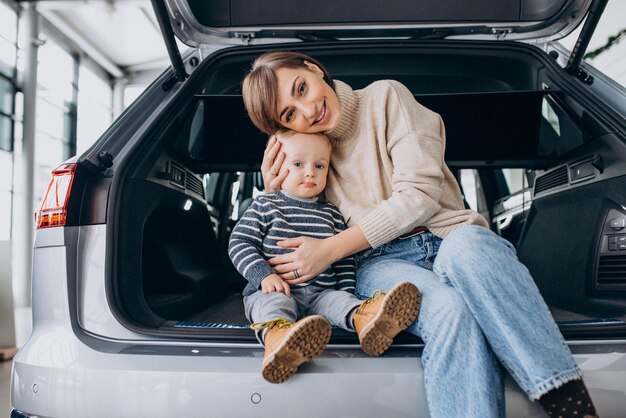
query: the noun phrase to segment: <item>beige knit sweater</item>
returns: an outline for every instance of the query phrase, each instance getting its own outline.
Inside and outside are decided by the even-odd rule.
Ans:
[[[444,161],[445,131],[441,117],[418,103],[408,89],[399,82],[388,80],[377,81],[361,90],[354,90],[343,82],[335,80],[335,88],[340,101],[341,117],[339,125],[327,133],[333,143],[333,151],[327,186],[325,190],[326,198],[339,208],[349,226],[358,224],[372,247],[379,246],[409,232],[418,226],[426,226],[434,234],[442,238],[454,229],[463,225],[472,224],[488,227],[487,221],[475,211],[464,209],[462,197],[458,184]]]

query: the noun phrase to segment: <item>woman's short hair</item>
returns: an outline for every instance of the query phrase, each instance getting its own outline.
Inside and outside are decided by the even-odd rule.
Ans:
[[[244,103],[248,115],[255,126],[266,134],[271,135],[283,127],[277,120],[276,108],[277,104],[277,93],[278,85],[276,71],[281,68],[303,69],[310,70],[305,61],[312,63],[319,67],[323,73],[323,80],[334,89],[331,75],[323,65],[316,60],[304,54],[286,51],[264,53],[255,60],[250,71],[243,80],[242,91]]]

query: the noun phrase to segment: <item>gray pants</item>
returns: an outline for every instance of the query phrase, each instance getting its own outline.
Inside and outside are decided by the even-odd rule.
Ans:
[[[268,294],[258,291],[244,298],[244,307],[246,316],[250,322],[258,322],[269,321],[281,317],[293,322],[304,316],[311,315],[321,315],[329,321],[330,325],[342,328],[349,331],[354,331],[350,313],[363,302],[356,296],[346,291],[329,289],[313,285],[299,287],[291,287],[291,298],[280,292],[273,292]],[[262,342],[261,333],[257,332],[257,338]]]

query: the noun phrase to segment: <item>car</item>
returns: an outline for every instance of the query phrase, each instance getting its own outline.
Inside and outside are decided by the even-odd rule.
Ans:
[[[253,198],[264,192],[260,164],[267,138],[251,125],[241,101],[241,82],[255,57],[269,50],[295,50],[321,60],[335,77],[358,89],[378,79],[396,79],[408,87],[420,102],[443,115],[447,132],[446,161],[460,181],[467,204],[491,221],[492,229],[514,244],[520,260],[528,267],[585,376],[600,417],[623,417],[626,406],[626,89],[580,60],[606,1],[556,0],[421,1],[387,0],[384,7],[369,1],[299,3],[278,0],[248,1],[152,0],[173,64],[120,116],[91,148],[56,168],[38,214],[33,259],[33,333],[14,359],[11,387],[12,417],[257,416],[428,416],[421,362],[423,341],[409,334],[399,334],[390,350],[377,359],[362,353],[355,335],[335,329],[327,350],[282,386],[266,383],[259,373],[263,352],[244,316],[241,292],[245,284],[226,254],[231,229]],[[507,417],[540,416],[541,412],[508,376],[506,382]],[[557,40],[586,21],[578,45],[570,55]],[[182,57],[176,49],[174,35],[193,47]]]

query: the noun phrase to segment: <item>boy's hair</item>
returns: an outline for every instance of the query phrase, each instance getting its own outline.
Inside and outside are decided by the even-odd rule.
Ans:
[[[324,66],[316,60],[304,54],[286,51],[264,53],[255,60],[249,73],[245,76],[242,86],[242,93],[245,107],[249,117],[255,126],[266,134],[271,135],[283,127],[276,119],[277,93],[278,85],[276,71],[281,68],[302,69],[311,71],[304,61],[317,65],[322,71],[324,81],[334,89],[332,78],[330,74]]]
[[[286,140],[298,133],[298,132],[292,130],[284,129],[280,129],[276,131],[275,130],[274,134],[276,137],[281,143]]]
[[[278,141],[282,143],[295,135],[314,135],[323,138],[327,144],[332,151],[332,144],[328,136],[322,132],[312,133],[300,133],[292,130],[284,129],[280,129],[274,133],[278,140]]]

